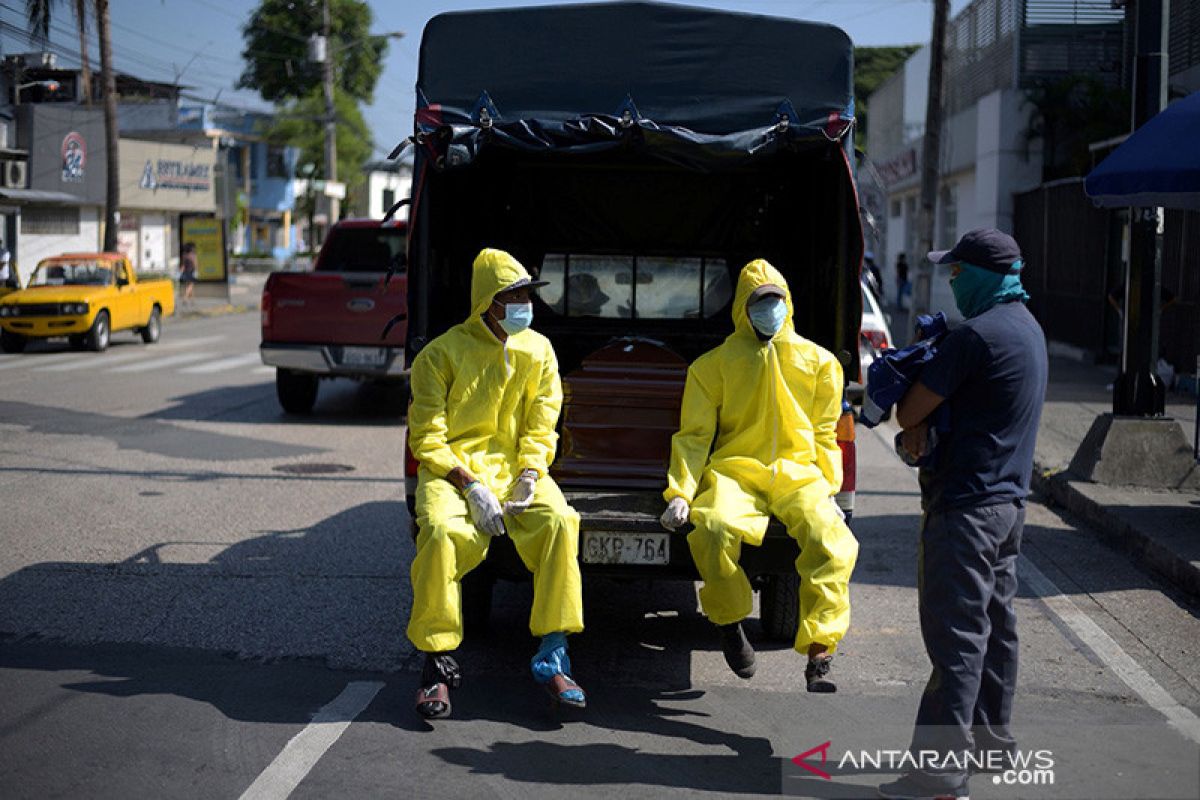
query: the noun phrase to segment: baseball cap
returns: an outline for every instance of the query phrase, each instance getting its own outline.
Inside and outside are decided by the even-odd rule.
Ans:
[[[498,291],[497,294],[520,288],[537,288],[543,286],[549,285],[550,281],[533,280],[529,278],[520,278],[520,279]]]
[[[774,284],[764,284],[754,289],[750,294],[747,303],[751,304],[766,296],[775,296],[786,299],[786,293],[784,289]]]
[[[949,250],[933,251],[929,252],[927,257],[931,263],[940,264],[963,262],[1000,274],[1019,274],[1022,257],[1019,246],[1012,237],[998,230],[990,228],[982,228],[969,231]]]

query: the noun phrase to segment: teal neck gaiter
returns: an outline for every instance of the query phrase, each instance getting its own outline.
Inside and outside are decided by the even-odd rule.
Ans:
[[[959,311],[968,319],[978,316],[998,304],[1017,301],[1027,302],[1029,298],[1021,283],[1019,274],[1002,275],[966,262],[961,262],[962,270],[950,283]],[[1019,269],[1022,263],[1018,261],[1013,264]]]

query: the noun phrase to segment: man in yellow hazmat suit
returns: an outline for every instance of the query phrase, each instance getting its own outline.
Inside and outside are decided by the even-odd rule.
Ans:
[[[484,560],[491,537],[509,534],[525,566],[533,573],[534,596],[529,630],[543,641],[531,664],[535,680],[547,686],[556,701],[581,708],[586,704],[583,691],[571,677],[565,636],[583,630],[580,572],[577,561],[579,519],[547,472],[554,457],[562,393],[557,361],[549,340],[528,328],[532,318],[529,291],[539,285],[514,257],[500,250],[483,249],[474,261],[471,285],[471,315],[428,344],[412,362],[409,444],[420,465],[416,502],[418,532],[411,572],[414,599],[406,635],[426,656],[416,710],[427,719],[450,714],[449,689],[459,687],[462,675],[451,653],[462,642],[461,579]]]
[[[836,424],[841,412],[843,374],[833,354],[794,332],[791,299],[784,277],[764,259],[748,262],[739,276],[733,308],[734,332],[720,345],[697,359],[689,369],[682,403],[680,431],[674,434],[662,524],[673,531],[688,520],[695,526],[687,541],[704,584],[699,593],[705,615],[721,629],[724,658],[738,676],[749,679],[755,672],[754,652],[739,624],[752,609],[752,588],[738,561],[743,544],[761,545],[771,515],[779,519],[801,546],[795,565],[802,580],[799,595],[800,624],[794,648],[808,655],[807,689],[816,693],[837,691],[829,675],[833,650],[848,629],[850,615],[848,586],[859,548],[833,498],[842,484],[842,455],[836,441]]]

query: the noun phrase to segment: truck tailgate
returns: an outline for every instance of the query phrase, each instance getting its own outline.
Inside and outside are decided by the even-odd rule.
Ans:
[[[383,285],[384,273],[347,272],[279,273],[271,275],[263,294],[269,305],[269,325],[264,331],[264,341],[275,343],[307,343],[403,346],[407,325],[406,319],[396,322],[384,341],[381,337],[388,321],[407,312],[405,275],[394,275],[385,290]]]

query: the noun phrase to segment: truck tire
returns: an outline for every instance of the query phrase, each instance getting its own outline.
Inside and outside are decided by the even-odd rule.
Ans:
[[[772,640],[793,641],[798,631],[799,621],[798,595],[800,584],[800,576],[793,572],[788,574],[766,576],[760,592],[760,621],[765,635]]]
[[[159,340],[161,332],[161,308],[156,304],[153,307],[146,325],[138,330],[144,343],[149,344],[155,343]]]
[[[27,339],[22,335],[4,330],[0,330],[0,348],[6,353],[12,353],[14,354],[23,352],[27,343]]]
[[[109,315],[107,310],[101,310],[97,315],[91,328],[85,336],[85,347],[95,352],[103,352],[109,345],[111,332]]]
[[[469,635],[478,636],[486,633],[489,629],[495,578],[486,565],[481,565],[462,578],[462,601],[464,632]]]
[[[285,411],[292,414],[306,414],[310,413],[316,400],[319,380],[317,376],[280,368],[276,372],[276,387],[278,400]]]

